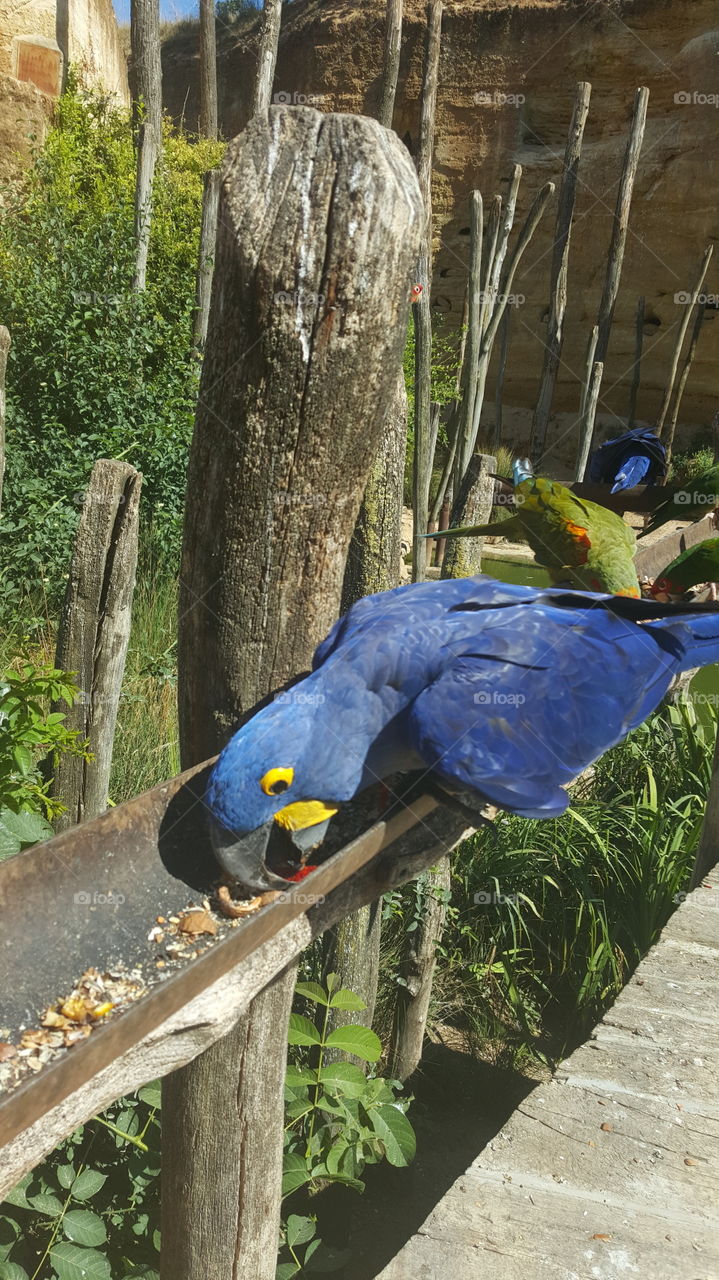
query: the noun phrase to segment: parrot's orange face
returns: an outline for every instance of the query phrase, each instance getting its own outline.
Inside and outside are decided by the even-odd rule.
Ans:
[[[423,286],[420,284],[416,284],[412,287],[411,294],[411,302],[416,303],[422,295],[423,291]]]

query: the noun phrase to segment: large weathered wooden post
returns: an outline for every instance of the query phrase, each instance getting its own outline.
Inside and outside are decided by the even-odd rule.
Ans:
[[[180,601],[179,672],[182,757],[189,765],[221,748],[240,718],[267,692],[306,667],[315,646],[339,611],[345,556],[402,357],[412,279],[423,223],[421,196],[411,161],[398,139],[369,119],[272,106],[229,147],[223,173],[212,305],[189,473]],[[181,1280],[274,1277],[279,1217],[283,1117],[281,1099],[293,975],[290,970],[258,997],[225,1042],[165,1081],[163,1115],[163,1278]]]

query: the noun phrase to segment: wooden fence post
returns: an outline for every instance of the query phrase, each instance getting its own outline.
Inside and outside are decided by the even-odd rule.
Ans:
[[[567,301],[567,285],[570,239],[583,137],[591,95],[591,84],[581,81],[577,85],[574,105],[565,152],[562,179],[559,195],[552,264],[549,312],[541,388],[534,414],[532,428],[532,460],[537,470],[546,446],[546,438],[563,341],[563,327]],[[495,432],[495,447],[498,442]]]
[[[272,98],[272,91],[277,57],[282,11],[282,0],[264,0],[261,22],[259,54],[252,103],[252,115],[268,111]]]
[[[139,115],[135,201],[135,231],[136,251],[133,290],[140,292],[145,289],[152,209],[152,190],[156,164],[160,154],[162,138],[162,81],[159,28],[159,0],[131,0],[131,79],[133,100]]]
[[[214,140],[218,138],[218,109],[215,0],[200,0],[200,134],[204,137]]]
[[[213,298],[189,473],[181,585],[179,687],[182,756],[189,763],[212,755],[258,699],[306,667],[315,646],[338,613],[347,549],[401,362],[413,267],[420,249],[422,202],[412,164],[400,141],[366,118],[274,106],[256,117],[228,150],[223,170]],[[291,970],[252,1003],[239,1028],[215,1051],[209,1074],[200,1059],[167,1079],[163,1087],[163,1244],[161,1272],[165,1279],[274,1280],[278,1237],[283,1125],[281,1093],[293,975]],[[191,1112],[192,1133],[181,1127]],[[206,1096],[208,1073],[215,1082]]]
[[[130,630],[138,544],[139,500],[142,476],[126,462],[101,459],[95,463],[85,495],[77,494],[83,505],[74,547],[56,649],[56,667],[74,673],[82,693],[70,712],[61,704],[52,709],[66,711],[66,725],[88,740],[93,759],[88,762],[73,756],[60,756],[54,769],[52,793],[67,809],[54,824],[59,831],[100,815],[107,808],[109,781],[115,728]]]
[[[2,495],[5,465],[5,388],[7,361],[11,342],[10,333],[4,325],[0,325],[0,510],[2,503]]]
[[[219,168],[205,172],[204,179],[200,237],[200,244],[196,282],[196,292],[193,328],[193,344],[198,353],[204,349],[208,326],[214,262],[220,179]]]
[[[403,17],[403,0],[387,0],[386,9],[386,22],[383,58],[383,65],[377,114],[378,122],[388,129],[392,128],[395,101],[400,65],[402,25]]]

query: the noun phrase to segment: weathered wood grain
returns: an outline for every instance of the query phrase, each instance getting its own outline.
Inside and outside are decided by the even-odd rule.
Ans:
[[[5,465],[5,388],[7,361],[11,343],[10,334],[8,330],[4,325],[0,325],[0,510],[2,503],[2,495]]]
[[[145,289],[152,209],[152,191],[155,169],[161,151],[162,139],[162,76],[160,46],[160,0],[131,0],[131,52],[129,72],[137,129],[137,165],[135,195],[135,232],[136,250],[133,287],[137,292]]]

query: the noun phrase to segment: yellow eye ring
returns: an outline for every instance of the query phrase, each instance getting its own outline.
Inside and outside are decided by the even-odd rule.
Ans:
[[[280,767],[269,770],[262,778],[260,784],[262,789],[267,795],[274,796],[278,795],[287,790],[292,784],[294,777],[294,770],[290,767]]]

